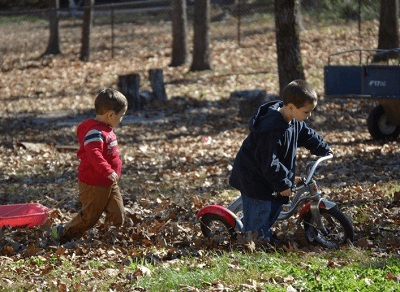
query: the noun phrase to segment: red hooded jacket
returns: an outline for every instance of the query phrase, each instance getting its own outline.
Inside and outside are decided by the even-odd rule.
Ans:
[[[118,145],[116,136],[113,131],[112,127],[102,122],[100,122],[94,119],[89,119],[80,124],[77,129],[77,134],[80,146],[80,148],[77,153],[77,157],[81,160],[78,170],[78,179],[87,184],[97,186],[109,186],[114,182],[107,177],[113,172],[116,172],[119,178],[121,174],[122,163],[120,159]]]

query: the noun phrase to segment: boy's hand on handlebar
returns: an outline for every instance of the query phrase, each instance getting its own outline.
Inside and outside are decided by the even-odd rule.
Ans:
[[[292,195],[292,191],[290,187],[289,189],[286,190],[281,192],[280,193],[281,196],[286,196],[284,197],[291,196]]]

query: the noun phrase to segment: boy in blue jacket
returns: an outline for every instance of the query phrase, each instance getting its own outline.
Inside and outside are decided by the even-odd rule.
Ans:
[[[273,101],[260,106],[254,116],[250,119],[249,126],[250,133],[243,143],[235,159],[229,184],[240,191],[243,203],[244,227],[245,232],[258,232],[258,237],[271,241],[272,232],[270,228],[275,222],[282,209],[282,204],[287,204],[292,193],[291,188],[294,184],[297,147],[304,147],[310,150],[313,155],[324,156],[331,152],[328,145],[319,134],[307,126],[303,121],[309,117],[317,104],[317,95],[313,88],[303,80],[294,80],[285,87],[282,94],[282,101]]]

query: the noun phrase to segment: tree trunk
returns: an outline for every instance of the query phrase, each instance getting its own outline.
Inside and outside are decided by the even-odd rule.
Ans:
[[[49,41],[46,51],[44,52],[42,56],[54,54],[54,55],[59,54],[61,54],[59,43],[59,11],[58,11],[60,6],[59,4],[59,0],[47,0],[48,2],[50,11],[49,16],[49,26],[50,30]]]
[[[196,71],[207,70],[211,69],[210,60],[209,38],[210,8],[210,0],[195,0],[194,23],[193,53],[193,57],[192,64],[189,71]]]
[[[84,13],[82,31],[82,40],[81,55],[80,60],[88,62],[90,59],[90,38],[91,30],[93,23],[93,10],[94,0],[85,0],[84,2],[85,10],[84,8]]]
[[[300,53],[300,44],[299,40],[295,14],[295,0],[275,0],[275,17],[276,37],[276,41],[278,61],[279,85],[280,92],[282,92],[285,86],[292,81],[296,79],[305,79],[303,69],[302,61]]]
[[[172,60],[170,66],[178,66],[183,65],[187,62],[188,50],[187,37],[186,33],[187,29],[187,19],[186,0],[172,0],[171,4],[172,8],[172,30],[173,34],[172,55]]]
[[[379,32],[378,49],[391,49],[399,47],[399,29],[398,22],[399,4],[398,0],[381,0],[380,21]],[[391,54],[379,54],[374,56],[373,62],[384,61],[388,60],[388,58],[397,58],[398,54],[393,53]]]

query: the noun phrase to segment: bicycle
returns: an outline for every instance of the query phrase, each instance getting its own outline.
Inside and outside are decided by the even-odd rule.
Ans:
[[[332,159],[334,155],[330,154],[310,163],[306,167],[307,178],[302,178],[296,186],[292,187],[292,191],[295,195],[289,204],[285,204],[276,222],[285,220],[296,214],[302,204],[306,204],[299,210],[299,215],[298,222],[303,222],[306,240],[310,243],[317,243],[328,248],[338,248],[350,241],[354,241],[354,229],[351,219],[336,207],[336,203],[328,200],[322,197],[322,193],[313,177],[318,165],[322,162]],[[210,238],[218,238],[225,237],[234,238],[237,232],[243,232],[243,215],[239,214],[242,210],[242,200],[240,195],[226,208],[220,205],[209,205],[202,208],[199,212],[197,216],[200,222],[203,235]]]

